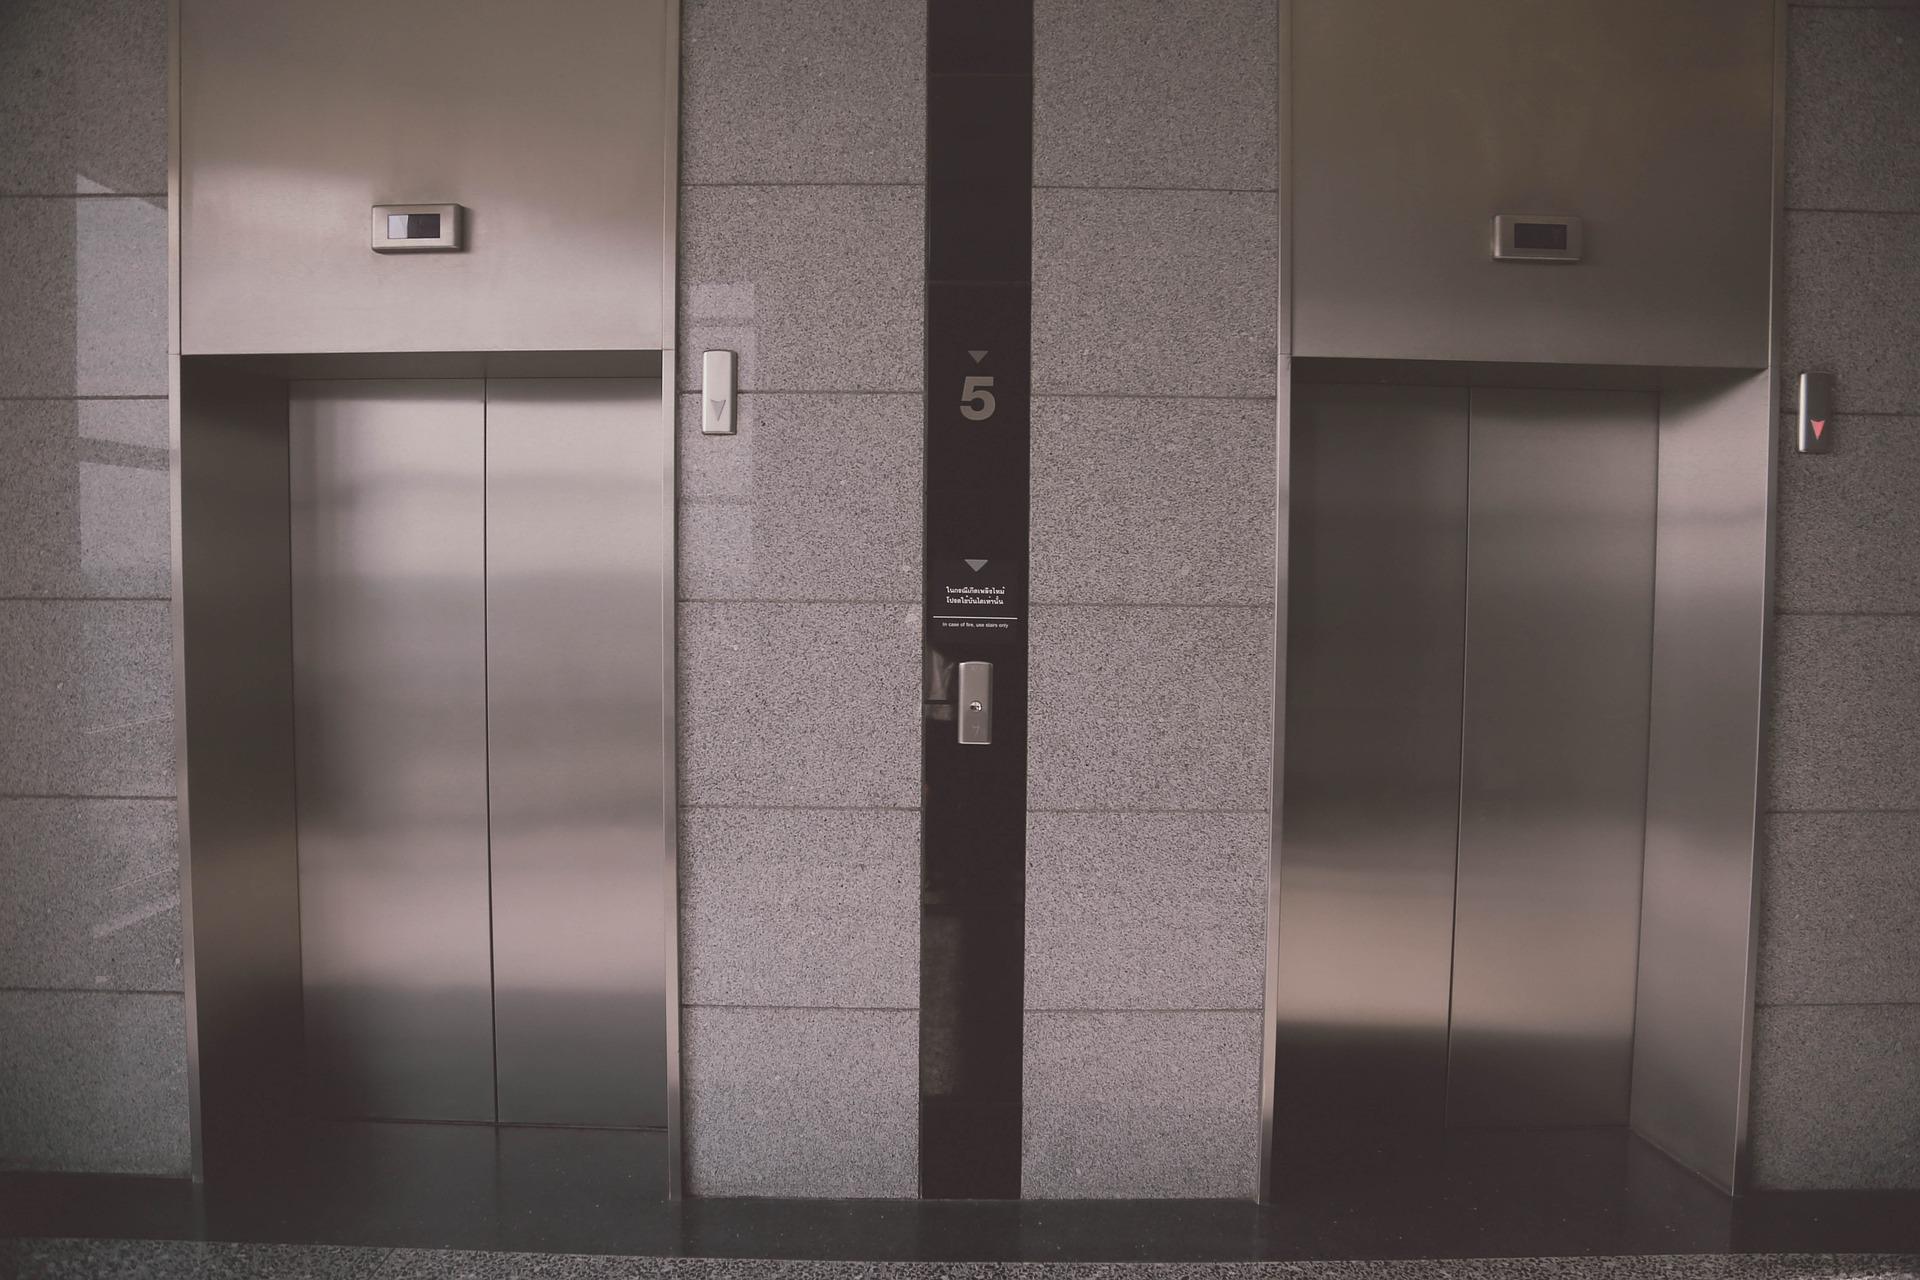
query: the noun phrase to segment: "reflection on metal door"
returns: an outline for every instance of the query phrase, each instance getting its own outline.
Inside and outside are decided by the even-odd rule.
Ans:
[[[1649,392],[1300,384],[1294,395],[1285,790],[1278,941],[1276,1105],[1289,1109],[1289,1135],[1350,1134],[1358,1127],[1437,1131],[1443,1122],[1458,1126],[1626,1123],[1644,806],[1658,414]]]
[[[659,469],[660,384],[619,379],[491,380],[487,389],[487,638],[495,992],[500,1118],[503,1122],[664,1127],[665,963],[659,920],[665,889],[663,792],[654,784],[668,766],[663,707],[666,474]]]
[[[668,451],[659,382],[627,379],[473,380],[296,382],[292,395],[295,724],[303,959],[309,1071],[317,1108],[336,1116],[628,1127],[666,1124],[665,911],[666,636]]]
[[[1473,390],[1465,700],[1447,1120],[1454,1125],[1625,1124],[1627,1120],[1645,799],[1654,552],[1657,419],[1654,395],[1635,391],[1505,390]]]
[[[295,741],[302,958],[310,1083],[322,1114],[450,1120],[490,1120],[494,1117],[487,827],[483,535],[483,402],[481,381],[295,382],[290,393]]]

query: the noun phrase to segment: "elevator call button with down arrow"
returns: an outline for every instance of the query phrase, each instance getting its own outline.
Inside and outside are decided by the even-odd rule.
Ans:
[[[1797,438],[1798,452],[1806,454],[1826,453],[1832,451],[1833,435],[1831,420],[1831,376],[1821,372],[1804,372],[1800,375],[1798,389],[1798,427]]]

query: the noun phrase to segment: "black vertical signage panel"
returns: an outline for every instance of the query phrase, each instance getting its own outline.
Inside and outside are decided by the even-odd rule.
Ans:
[[[929,0],[924,641],[922,966],[921,971],[921,1188],[933,1198],[1013,1198],[1019,1195],[1023,996],[1030,406],[1032,0]],[[992,663],[992,741],[960,744],[955,705],[958,663]]]

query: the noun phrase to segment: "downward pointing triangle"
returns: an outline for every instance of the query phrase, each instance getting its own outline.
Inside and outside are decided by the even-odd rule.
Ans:
[[[717,399],[710,402],[712,403],[714,416],[718,420],[724,413],[727,402],[727,399]]]
[[[989,560],[983,559],[967,559],[964,561],[973,571],[977,572],[987,564]]]
[[[1818,439],[1822,437],[1825,424],[1825,419],[1813,419],[1810,422],[1815,438]]]
[[[968,352],[973,362],[977,364],[981,362],[988,353],[986,350],[969,350]]]

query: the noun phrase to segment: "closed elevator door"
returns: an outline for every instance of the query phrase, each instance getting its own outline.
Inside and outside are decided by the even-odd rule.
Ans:
[[[1625,1124],[1644,814],[1657,425],[1655,397],[1645,391],[1299,384],[1294,392],[1285,779],[1276,983],[1278,1133],[1341,1144],[1360,1129],[1417,1135],[1454,1128]]]
[[[630,1127],[665,1125],[664,910],[665,478],[659,384],[645,380],[471,380],[295,382],[290,406],[297,813],[309,1087],[317,1111],[328,1116]]]

